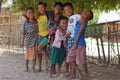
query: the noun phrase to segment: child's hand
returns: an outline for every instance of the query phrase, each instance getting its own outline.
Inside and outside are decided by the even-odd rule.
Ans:
[[[75,43],[71,49],[74,50],[78,48],[78,45],[76,44]]]
[[[65,36],[67,37],[65,38],[70,37],[71,33],[67,33]]]
[[[47,45],[47,51],[50,51],[50,45]]]
[[[20,46],[20,48],[23,48],[24,44],[25,43],[21,43]]]

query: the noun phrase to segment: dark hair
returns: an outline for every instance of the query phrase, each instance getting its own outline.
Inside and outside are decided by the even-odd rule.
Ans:
[[[44,5],[46,8],[47,4],[44,2],[41,1],[37,4],[40,5]]]
[[[73,9],[73,7],[72,3],[68,2],[66,2],[65,4],[64,2],[64,7],[69,6]]]
[[[29,10],[31,10],[35,13],[33,8],[32,7],[28,7],[26,10],[26,12]],[[25,16],[26,18],[28,22],[29,22],[28,18],[29,19],[25,14]],[[36,21],[37,21],[35,18],[33,19]]]
[[[94,16],[92,11],[90,10],[87,11],[91,14],[91,16],[89,20],[92,20]]]
[[[55,2],[54,7],[59,6],[63,9],[63,4],[60,2]]]
[[[58,22],[58,24],[59,24],[61,20],[67,20],[68,22],[68,18],[64,16],[61,16]]]
[[[26,13],[28,10],[32,10],[34,13],[34,9],[31,7],[29,7],[26,9]]]

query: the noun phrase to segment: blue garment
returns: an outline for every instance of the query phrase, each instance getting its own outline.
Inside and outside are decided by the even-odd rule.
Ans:
[[[84,36],[86,29],[87,24],[86,26],[85,24],[84,29],[82,33],[78,42],[78,46],[86,46],[85,37]],[[74,37],[73,35],[74,40],[74,44],[79,33],[81,26],[81,24],[79,20],[76,24],[74,31]]]

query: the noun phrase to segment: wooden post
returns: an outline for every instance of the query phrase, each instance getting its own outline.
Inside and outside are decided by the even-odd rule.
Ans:
[[[98,53],[99,61],[101,64],[101,58],[100,54],[99,43],[98,36],[96,36],[97,45]],[[96,35],[97,33],[95,25],[94,27],[95,31],[94,29]]]
[[[119,37],[118,39],[119,35],[116,34],[116,30],[115,32],[116,39],[117,47],[118,56],[119,62],[119,66],[120,64],[120,55],[118,42]],[[119,31],[118,28],[118,24],[117,27],[117,31]]]
[[[110,64],[110,27],[108,26],[107,25],[108,29],[108,64]]]
[[[101,44],[103,55],[104,62],[106,63],[106,58],[104,49],[103,40],[102,38],[103,34],[101,34],[100,38]],[[102,32],[100,30],[99,28],[99,32]]]

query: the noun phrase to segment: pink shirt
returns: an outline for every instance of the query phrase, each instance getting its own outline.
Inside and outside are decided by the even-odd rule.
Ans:
[[[53,47],[55,47],[60,48],[61,46],[61,41],[65,40],[65,35],[59,30],[57,30],[55,35],[55,39],[53,43]]]

